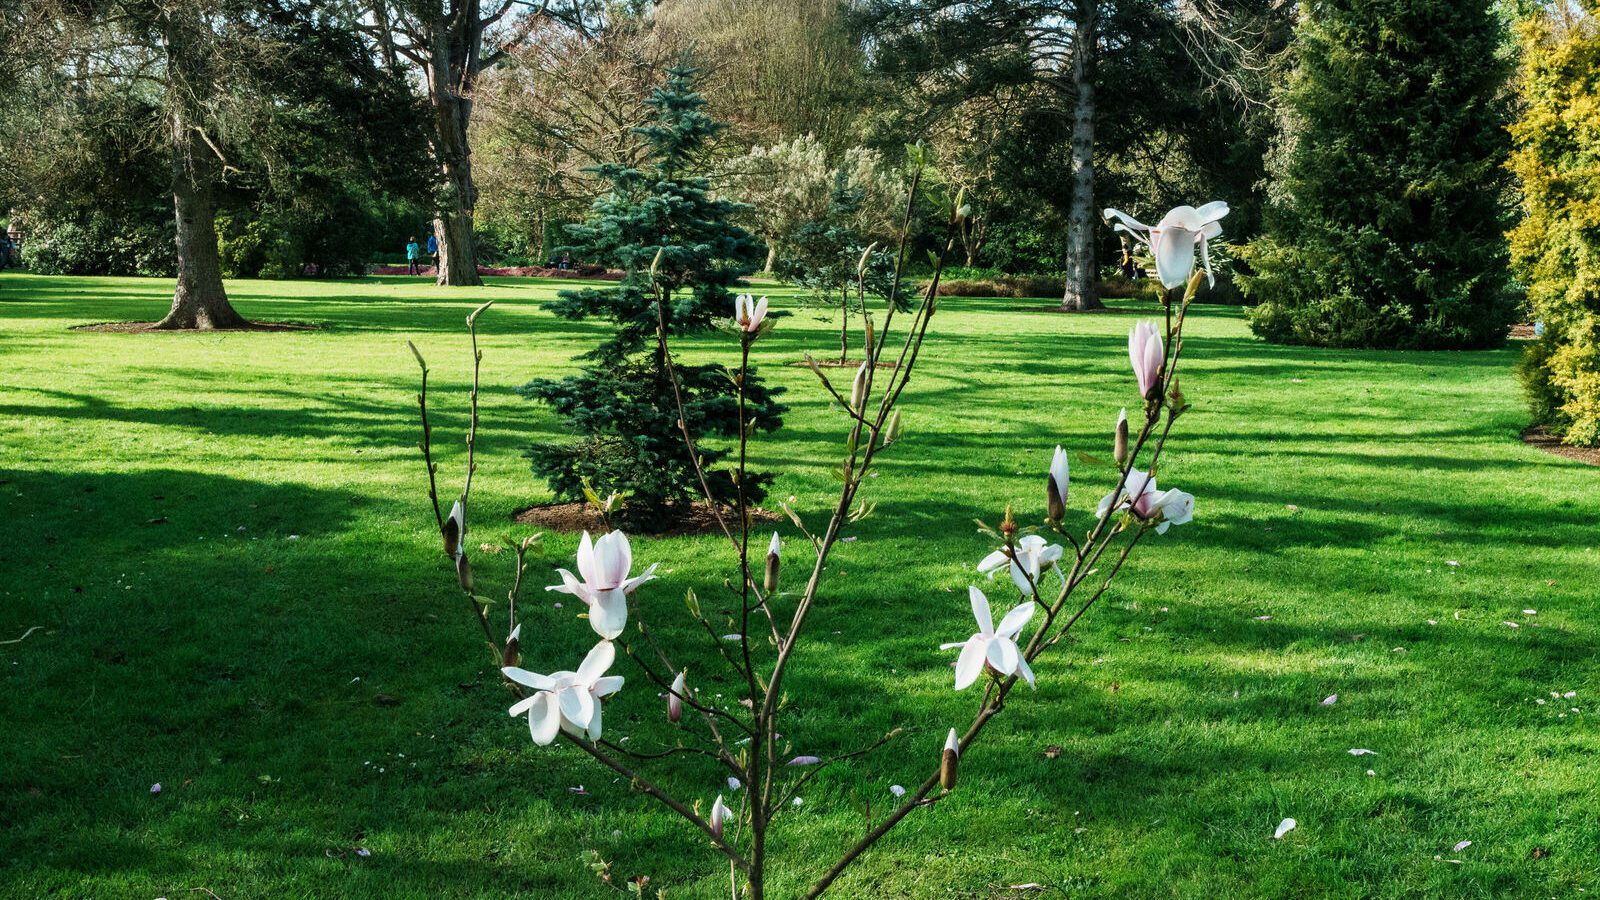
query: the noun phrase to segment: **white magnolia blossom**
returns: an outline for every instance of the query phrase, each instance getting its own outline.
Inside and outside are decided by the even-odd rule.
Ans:
[[[611,641],[620,635],[627,622],[627,596],[641,584],[652,579],[657,565],[653,563],[641,576],[629,578],[632,560],[631,548],[627,536],[619,530],[613,530],[594,542],[585,530],[576,556],[579,578],[565,569],[558,569],[564,584],[551,586],[546,589],[572,594],[583,600],[589,607],[588,615],[591,626],[600,637]]]
[[[668,720],[674,723],[681,721],[683,707],[683,698],[686,694],[686,670],[680,670],[672,682],[668,698]]]
[[[978,565],[978,571],[991,577],[1009,562],[1009,570],[1014,583],[1024,596],[1036,594],[1043,571],[1055,565],[1065,552],[1060,545],[1049,545],[1044,537],[1037,535],[1026,535],[1015,541],[1015,558],[1011,556],[1005,547],[997,550],[985,557]]]
[[[1137,469],[1130,469],[1120,496],[1110,492],[1102,498],[1096,515],[1103,516],[1111,507],[1126,505],[1138,519],[1155,523],[1155,532],[1162,535],[1171,525],[1188,523],[1192,519],[1195,499],[1191,494],[1175,489],[1160,491],[1154,477]]]
[[[1066,501],[1069,495],[1070,477],[1068,454],[1059,444],[1055,449],[1047,476],[1047,495],[1048,515],[1053,521],[1064,518]]]
[[[753,333],[758,330],[768,311],[768,297],[763,296],[757,301],[749,294],[740,294],[735,297],[735,320],[742,331]]]
[[[1115,220],[1114,230],[1127,232],[1148,245],[1155,260],[1158,278],[1165,288],[1171,289],[1185,285],[1193,272],[1196,242],[1198,242],[1209,284],[1215,284],[1210,261],[1208,241],[1221,235],[1219,220],[1229,213],[1228,203],[1216,200],[1197,209],[1186,205],[1173,208],[1154,226],[1146,225],[1118,210],[1107,208],[1102,213],[1107,222]]]
[[[962,648],[955,670],[955,690],[961,690],[972,685],[986,665],[1000,676],[1018,675],[1036,688],[1034,676],[1016,643],[1016,636],[1034,615],[1036,604],[1032,601],[1023,602],[1008,612],[996,628],[993,623],[992,613],[986,596],[977,587],[969,587],[969,597],[979,630],[966,641],[942,644],[941,649]]]
[[[502,673],[512,681],[534,690],[533,694],[510,707],[509,714],[513,716],[528,715],[532,739],[540,746],[551,744],[559,729],[597,741],[602,735],[601,700],[623,688],[624,677],[604,675],[616,658],[614,644],[603,639],[587,654],[576,672],[564,671],[543,675],[515,667],[503,667]]]

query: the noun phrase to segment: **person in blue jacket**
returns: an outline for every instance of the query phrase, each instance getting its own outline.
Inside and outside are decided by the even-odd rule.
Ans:
[[[406,246],[406,256],[408,263],[408,275],[420,275],[419,259],[421,254],[421,247],[415,237],[410,237]]]
[[[432,262],[436,272],[439,264],[439,245],[435,234],[431,233],[427,236],[426,246],[427,254],[432,258]]]

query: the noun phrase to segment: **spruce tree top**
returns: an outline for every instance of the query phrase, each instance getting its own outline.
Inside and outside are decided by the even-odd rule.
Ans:
[[[568,226],[573,256],[619,267],[626,273],[617,287],[566,291],[546,307],[562,318],[580,320],[595,317],[613,320],[619,326],[612,338],[583,356],[607,364],[616,364],[652,344],[659,317],[651,289],[651,266],[656,265],[655,282],[670,300],[662,311],[670,336],[708,329],[715,318],[728,316],[733,306],[729,286],[754,270],[759,242],[748,232],[728,221],[746,205],[711,197],[708,179],[690,175],[724,125],[713,120],[704,110],[705,100],[693,89],[696,68],[680,62],[646,102],[656,111],[655,123],[634,130],[647,144],[646,160],[638,169],[613,162],[587,169],[611,184],[611,191],[593,205],[593,214],[585,224]]]

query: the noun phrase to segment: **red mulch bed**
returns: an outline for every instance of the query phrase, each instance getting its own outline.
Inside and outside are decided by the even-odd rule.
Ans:
[[[1562,443],[1559,437],[1550,433],[1545,427],[1536,425],[1525,429],[1521,436],[1525,443],[1549,453],[1593,465],[1600,465],[1600,448],[1590,448],[1570,446]]]
[[[529,507],[518,510],[513,516],[514,522],[559,532],[600,531],[605,529],[604,522],[591,505],[585,502],[570,502]],[[692,535],[720,533],[721,529],[709,505],[702,500],[690,505],[686,515],[681,515],[664,531],[658,532],[657,536]],[[782,520],[781,514],[761,507],[754,507],[750,509],[752,523],[774,523]],[[735,508],[724,506],[721,511],[730,528],[736,527],[738,516]]]
[[[818,359],[814,358],[819,368],[826,368],[859,369],[864,360],[847,360],[842,362],[835,358],[829,359]],[[875,369],[896,369],[899,363],[880,361],[876,364]],[[809,368],[809,363],[803,359],[789,363],[791,367]]]
[[[1517,340],[1531,340],[1535,338],[1534,325],[1530,323],[1519,323],[1512,326],[1509,333],[1509,338]]]
[[[318,326],[306,323],[284,322],[249,322],[245,326],[236,328],[200,329],[159,329],[156,322],[111,322],[76,326],[71,330],[113,333],[138,334],[151,333],[192,334],[197,333],[214,334],[264,332],[296,332],[316,330]]]

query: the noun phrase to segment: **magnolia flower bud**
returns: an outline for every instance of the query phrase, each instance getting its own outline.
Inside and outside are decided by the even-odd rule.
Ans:
[[[1127,465],[1129,449],[1129,425],[1125,407],[1120,412],[1115,430],[1114,449],[1114,458],[1119,466]]]
[[[1178,377],[1175,375],[1172,380],[1169,395],[1170,405],[1173,411],[1177,411],[1181,410],[1185,404]]]
[[[1069,462],[1065,449],[1057,445],[1047,477],[1047,512],[1049,520],[1058,522],[1065,516],[1065,508],[1069,490]]]
[[[461,501],[457,500],[454,504],[448,517],[443,523],[441,531],[447,556],[454,558],[460,554],[462,541],[465,535],[464,518],[464,509]]]
[[[901,412],[897,407],[891,415],[882,436],[882,443],[886,446],[899,439],[902,431]]]
[[[940,783],[943,789],[947,791],[952,790],[957,782],[960,747],[956,731],[952,728],[949,734],[942,753],[940,767]]]
[[[1012,508],[1009,503],[1005,508],[1005,513],[1000,525],[1000,530],[1003,535],[1009,539],[1015,535],[1018,529],[1012,513]]]
[[[870,361],[862,363],[853,379],[851,391],[851,408],[858,413],[862,410],[866,397]]]
[[[863,278],[867,269],[869,261],[873,252],[878,247],[878,242],[874,241],[863,252],[858,263],[857,272],[859,278]]]
[[[467,555],[463,552],[456,556],[456,565],[459,583],[463,591],[471,594],[473,587],[473,581],[470,564]]]
[[[520,643],[519,638],[521,626],[520,622],[510,633],[506,642],[502,656],[502,667],[517,667],[520,657]]]
[[[678,673],[672,683],[668,699],[668,718],[670,722],[676,723],[681,720],[683,705],[682,701],[686,688],[686,669]]]
[[[709,824],[711,831],[718,839],[722,839],[726,819],[730,816],[730,811],[724,803],[721,795],[719,794],[711,810]]]
[[[779,583],[780,559],[780,541],[778,533],[774,532],[770,541],[767,556],[763,584],[764,591],[770,595],[776,591]]]

